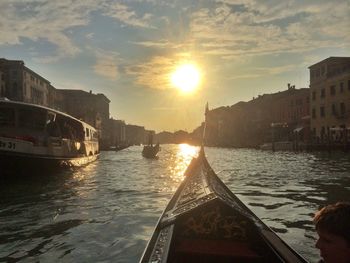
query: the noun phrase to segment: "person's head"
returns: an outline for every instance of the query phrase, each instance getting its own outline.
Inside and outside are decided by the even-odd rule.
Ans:
[[[350,203],[344,202],[338,202],[338,203],[326,206],[319,210],[315,215],[313,221],[315,225],[319,238],[316,243],[316,247],[320,250],[321,255],[326,263],[350,263]]]

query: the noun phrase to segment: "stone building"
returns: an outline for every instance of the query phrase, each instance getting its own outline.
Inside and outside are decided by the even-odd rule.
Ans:
[[[112,119],[109,119],[110,139],[110,143],[108,143],[112,146],[120,146],[125,145],[127,144],[126,139],[126,125],[124,121],[122,120],[117,120],[110,118]]]
[[[4,88],[1,89],[2,93],[2,96],[6,97],[11,100],[37,104],[57,109],[61,108],[60,101],[55,99],[53,93],[54,88],[51,86],[50,82],[41,76],[25,66],[24,62],[20,60],[8,60],[0,57],[0,70],[3,74],[2,79],[4,82]]]
[[[155,137],[155,141],[160,143],[161,144],[165,144],[174,143],[174,137],[173,133],[165,131],[163,131],[161,132],[156,134]]]
[[[272,112],[274,129],[281,129],[282,134],[277,134],[281,136],[285,140],[292,140],[296,139],[307,144],[310,140],[310,90],[307,88],[295,89],[295,86],[288,85],[288,89],[285,91],[276,93],[280,95],[275,99],[277,100],[273,103]],[[282,126],[282,129],[278,126]],[[283,130],[284,130],[285,134],[283,134]]]
[[[311,115],[311,132],[316,142],[324,142],[331,138],[335,140],[343,140],[347,135],[347,130],[350,129],[350,57],[329,57],[309,67],[310,73]]]
[[[5,76],[3,72],[1,70],[0,73],[0,98],[3,97],[5,97]]]
[[[309,93],[308,89],[295,89],[295,87],[289,85],[287,90],[272,94],[266,94],[259,96],[248,102],[240,102],[234,105],[227,107],[222,107],[208,111],[206,115],[206,132],[205,139],[207,145],[235,147],[256,147],[265,142],[270,142],[274,139],[281,140],[293,140],[294,132],[297,132],[299,137],[304,141],[308,140],[309,118]]]
[[[109,147],[109,143],[110,135],[108,127],[109,123],[109,105],[110,101],[105,95],[101,94],[95,94],[81,90],[58,89],[57,91],[62,97],[64,102],[63,107],[67,113],[88,123],[97,129],[100,142],[100,147],[102,150]]]
[[[143,126],[133,125],[128,124],[127,126],[126,124],[126,138],[128,145],[139,145],[144,143],[145,137],[145,129]]]

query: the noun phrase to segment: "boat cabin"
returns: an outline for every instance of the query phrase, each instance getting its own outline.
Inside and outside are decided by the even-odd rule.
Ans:
[[[6,150],[15,150],[30,154],[34,154],[60,156],[71,157],[85,155],[85,156],[97,154],[99,152],[97,131],[92,126],[69,115],[43,106],[4,100],[0,100],[0,148],[14,148]]]

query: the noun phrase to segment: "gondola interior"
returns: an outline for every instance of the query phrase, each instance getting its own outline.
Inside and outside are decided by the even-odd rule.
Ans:
[[[219,199],[214,200],[196,208],[191,213],[185,214],[178,218],[173,230],[172,240],[168,255],[167,263],[180,263],[195,262],[212,263],[241,262],[245,263],[272,262],[283,262],[276,254],[271,252],[271,249],[259,234],[254,223],[248,218],[234,210]]]

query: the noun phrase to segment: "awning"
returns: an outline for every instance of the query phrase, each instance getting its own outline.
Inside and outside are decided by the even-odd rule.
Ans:
[[[303,129],[305,128],[303,127],[297,127],[297,128],[292,131],[298,133]]]

